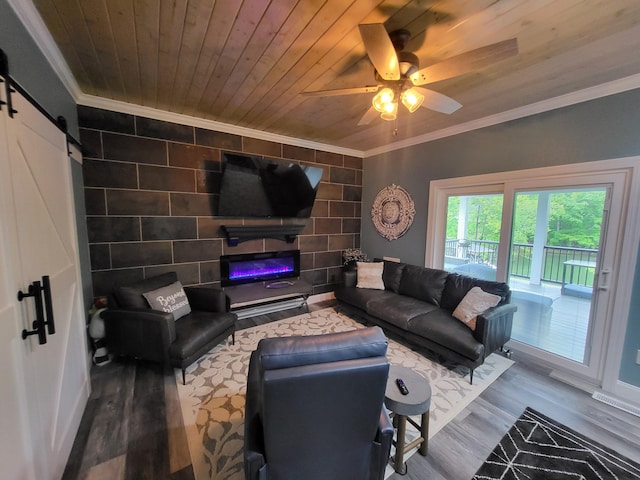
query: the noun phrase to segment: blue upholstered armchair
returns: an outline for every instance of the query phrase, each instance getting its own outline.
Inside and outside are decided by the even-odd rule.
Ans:
[[[386,358],[387,340],[379,326],[342,333],[300,337],[284,337],[263,339],[251,356],[248,376],[246,408],[244,465],[246,480],[324,480],[383,479],[392,441],[393,428],[383,404],[389,365]]]

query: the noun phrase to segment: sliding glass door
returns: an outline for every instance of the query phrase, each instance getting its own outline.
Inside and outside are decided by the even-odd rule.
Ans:
[[[433,221],[429,226],[426,259],[427,265],[481,278],[508,282],[512,290],[512,301],[518,306],[512,333],[512,348],[559,368],[590,379],[601,377],[603,365],[603,348],[610,322],[616,265],[620,262],[621,227],[624,210],[625,179],[623,174],[612,172],[589,174],[570,174],[482,183],[483,177],[476,178],[474,184],[434,189],[428,212]]]
[[[512,335],[513,339],[546,352],[583,364],[589,361],[588,340],[590,330],[595,274],[598,263],[607,188],[603,186],[584,189],[569,188],[534,191],[523,191],[515,193],[507,279],[512,291],[512,300],[518,307],[514,320]]]

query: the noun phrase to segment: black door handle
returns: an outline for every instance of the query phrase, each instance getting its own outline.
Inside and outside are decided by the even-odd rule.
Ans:
[[[29,285],[27,293],[19,291],[17,297],[20,302],[25,298],[30,297],[34,297],[36,317],[32,325],[32,330],[23,329],[22,334],[23,339],[33,335],[38,335],[39,344],[46,344],[47,342],[45,327],[46,325],[49,334],[54,334],[55,330],[49,276],[42,276],[42,282],[34,281]],[[45,304],[43,308],[43,292]],[[46,320],[45,317],[45,309],[46,311]]]
[[[50,283],[49,276],[42,276],[42,282],[44,297],[46,315],[46,319],[45,323],[47,326],[47,330],[49,335],[55,334],[55,327],[52,301]]]

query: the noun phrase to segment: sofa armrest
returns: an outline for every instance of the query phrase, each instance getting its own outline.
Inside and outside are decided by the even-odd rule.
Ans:
[[[476,322],[476,328],[474,332],[474,337],[485,346],[485,358],[494,351],[503,346],[511,337],[512,323],[514,314],[517,310],[517,306],[513,304],[504,304],[499,306],[491,308],[478,316]]]
[[[357,283],[357,271],[355,270],[350,270],[348,271],[344,271],[343,274],[343,285],[346,287],[356,287]]]
[[[133,356],[149,360],[162,361],[168,361],[168,354],[169,346],[176,338],[174,314],[150,309],[109,309],[102,312],[101,316],[104,320],[107,339],[111,351],[116,354]]]
[[[185,292],[189,301],[190,306],[192,310],[206,311],[223,313],[228,311],[229,307],[226,294],[222,289],[213,287],[184,287]]]

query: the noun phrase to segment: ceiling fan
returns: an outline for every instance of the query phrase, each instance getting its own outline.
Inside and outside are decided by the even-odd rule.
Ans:
[[[378,115],[385,120],[396,120],[399,101],[412,113],[421,106],[449,115],[459,109],[462,105],[448,96],[420,86],[447,79],[486,67],[496,62],[518,54],[517,38],[515,38],[492,44],[451,57],[441,62],[419,69],[419,60],[414,53],[403,51],[411,36],[409,31],[402,29],[387,33],[384,24],[359,24],[360,34],[368,56],[374,67],[377,84],[368,86],[333,90],[302,92],[302,96],[334,96],[374,92],[378,92],[373,98],[371,107],[359,121],[358,125],[367,125]]]

